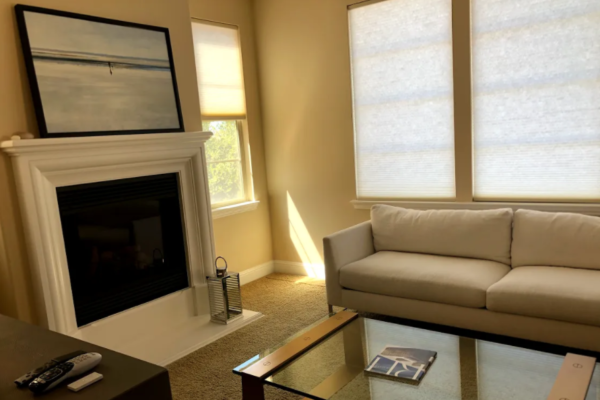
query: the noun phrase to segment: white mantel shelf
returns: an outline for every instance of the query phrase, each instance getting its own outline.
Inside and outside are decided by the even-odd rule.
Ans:
[[[44,325],[49,329],[160,364],[168,363],[210,341],[260,317],[259,313],[245,311],[243,321],[229,326],[214,326],[209,321],[209,312],[206,276],[213,275],[214,244],[211,209],[204,143],[212,136],[212,132],[189,132],[125,135],[10,140],[0,143],[0,150],[11,157],[22,216],[33,283],[36,307]],[[178,173],[183,224],[190,287],[84,326],[77,325],[56,190],[59,187],[162,174]]]
[[[120,147],[127,148],[136,147],[148,149],[150,147],[172,144],[174,144],[178,147],[183,147],[191,145],[198,145],[207,141],[212,136],[212,132],[203,132],[172,133],[144,134],[103,136],[74,137],[64,138],[44,138],[11,140],[3,141],[0,145],[0,149],[12,156],[27,153],[36,153],[52,151],[56,151],[90,149],[116,149]]]

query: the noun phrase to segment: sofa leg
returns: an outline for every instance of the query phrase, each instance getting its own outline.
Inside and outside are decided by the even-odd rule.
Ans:
[[[329,304],[328,305],[328,310],[329,314],[332,314],[333,312],[333,305]]]

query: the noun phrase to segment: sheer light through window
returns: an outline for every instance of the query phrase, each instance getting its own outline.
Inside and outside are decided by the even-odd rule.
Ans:
[[[473,29],[474,155],[474,196],[476,200],[600,200],[600,2],[596,0],[555,0],[541,1],[519,0],[474,0],[472,12]]]
[[[349,16],[354,109],[357,197],[362,198],[392,198],[453,199],[455,195],[451,10],[451,0],[388,0],[350,7]]]

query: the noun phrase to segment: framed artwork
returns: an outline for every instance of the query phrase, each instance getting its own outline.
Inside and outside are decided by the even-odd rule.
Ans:
[[[24,5],[15,5],[16,17],[40,133],[42,137],[86,136],[170,132],[183,132],[184,128],[171,49],[168,29]]]

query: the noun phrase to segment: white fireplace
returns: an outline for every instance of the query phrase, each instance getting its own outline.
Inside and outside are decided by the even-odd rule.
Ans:
[[[166,364],[237,328],[259,318],[260,314],[247,310],[240,321],[226,327],[209,323],[208,297],[205,277],[213,274],[214,246],[211,211],[203,143],[212,136],[210,132],[160,134],[14,140],[3,142],[0,147],[11,157],[22,214],[38,312],[46,328],[156,363]],[[179,194],[189,287],[82,326],[77,321],[56,189],[77,185],[159,175],[176,174],[179,181]]]

